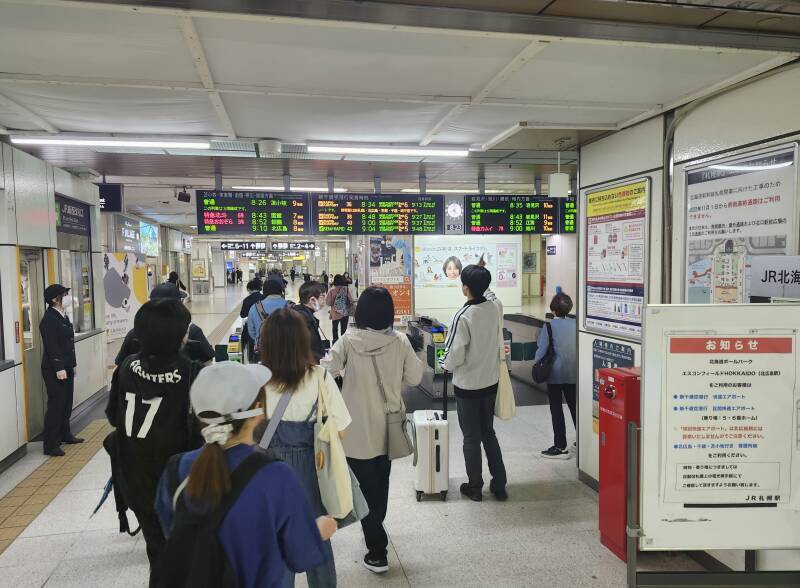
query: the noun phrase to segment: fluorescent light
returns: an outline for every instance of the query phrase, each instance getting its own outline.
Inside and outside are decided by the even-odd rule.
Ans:
[[[719,164],[710,166],[710,168],[719,170],[730,171],[757,171],[777,169],[787,167],[793,165],[793,161],[780,162],[782,163],[766,165],[749,166],[745,165],[729,165]]]
[[[259,191],[264,191],[283,192],[285,191],[283,186],[233,186],[230,188],[234,190]],[[328,188],[291,186],[290,192],[307,192],[326,193],[330,192]],[[347,188],[334,188],[333,192],[347,192]]]
[[[426,191],[427,194],[476,194],[480,192],[478,190],[460,189],[437,189],[431,188]],[[510,192],[504,190],[485,190],[484,194],[505,194]],[[419,189],[404,188],[400,191],[403,193],[413,193],[417,194],[420,193]]]
[[[426,157],[430,156],[453,157],[466,157],[470,154],[468,149],[450,148],[422,147],[411,146],[407,147],[394,146],[392,147],[370,146],[334,145],[312,145],[307,146],[308,153],[354,155],[395,156],[403,156]]]
[[[77,138],[69,138],[12,136],[11,143],[22,145],[49,145],[72,146],[101,147],[114,147],[180,149],[192,149],[205,150],[210,149],[210,143],[206,141],[153,140],[141,139],[125,139]]]

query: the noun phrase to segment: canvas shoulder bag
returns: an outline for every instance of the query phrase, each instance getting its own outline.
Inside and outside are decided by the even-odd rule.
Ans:
[[[515,416],[516,412],[515,398],[507,364],[504,344],[502,314],[501,316],[499,331],[500,343],[499,379],[494,411],[495,415],[502,420],[510,420]]]
[[[414,445],[407,431],[407,417],[405,411],[405,407],[401,396],[400,403],[400,410],[396,412],[391,412],[389,408],[387,394],[378,367],[376,358],[373,354],[371,358],[378,385],[384,400],[384,409],[386,414],[386,418],[388,441],[388,457],[390,460],[402,458],[412,454],[414,450]]]

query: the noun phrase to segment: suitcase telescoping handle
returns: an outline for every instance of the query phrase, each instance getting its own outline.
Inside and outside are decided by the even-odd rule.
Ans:
[[[447,389],[447,385],[448,371],[444,369],[443,374],[443,410],[442,412],[444,420],[448,420],[448,406]]]

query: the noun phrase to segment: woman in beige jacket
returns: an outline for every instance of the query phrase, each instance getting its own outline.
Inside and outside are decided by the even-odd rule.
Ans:
[[[406,337],[392,328],[394,320],[394,304],[390,293],[383,287],[369,287],[362,293],[356,306],[355,327],[347,330],[332,348],[330,360],[323,363],[334,376],[344,375],[342,394],[352,418],[347,437],[343,441],[349,464],[358,480],[369,507],[369,515],[361,521],[368,552],[364,558],[364,567],[376,573],[388,572],[387,551],[388,539],[383,526],[387,508],[391,463],[388,457],[388,437],[386,423],[386,412],[406,411],[402,396],[402,385],[417,385],[421,381],[423,366]],[[378,381],[379,376],[388,397],[384,400]]]

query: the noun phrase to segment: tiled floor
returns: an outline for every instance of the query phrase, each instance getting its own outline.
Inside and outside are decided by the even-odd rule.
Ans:
[[[480,586],[504,587],[533,586],[555,588],[624,586],[625,566],[599,543],[597,528],[597,495],[577,479],[575,460],[553,461],[540,458],[537,453],[551,444],[550,418],[547,406],[524,406],[513,421],[496,423],[509,477],[510,501],[498,504],[486,493],[484,503],[474,503],[460,498],[457,486],[465,479],[461,445],[462,438],[454,412],[450,412],[450,493],[446,503],[435,497],[416,503],[411,458],[393,462],[387,528],[390,538],[390,573],[378,579],[361,566],[364,548],[359,525],[341,530],[333,539],[339,585],[346,588],[365,586],[461,587]],[[119,534],[113,497],[91,518],[110,472],[108,458],[99,445],[106,426],[100,421],[89,430],[87,443],[70,450],[69,458],[44,461],[36,450],[0,477],[0,495],[24,478],[25,482],[0,501],[0,517],[13,525],[0,529],[0,585],[13,587],[84,588],[146,587],[148,567],[142,538]],[[204,300],[197,296],[191,303],[195,319],[208,333],[238,304],[243,292],[226,290]],[[697,569],[697,565],[683,555],[659,555],[647,558],[648,567],[662,569]],[[297,586],[306,586],[304,576],[299,576]],[[66,474],[78,471],[70,480]]]

